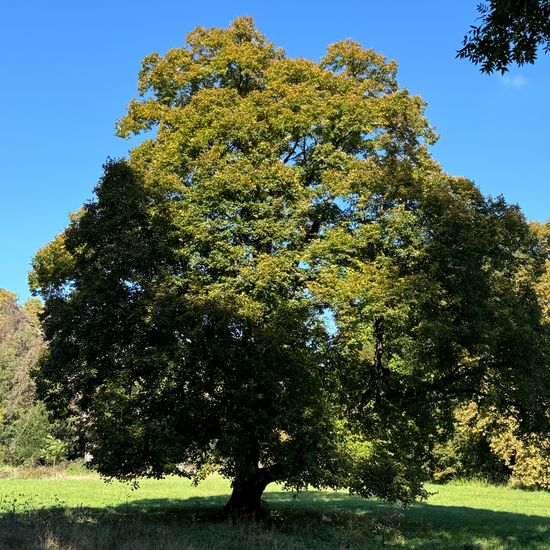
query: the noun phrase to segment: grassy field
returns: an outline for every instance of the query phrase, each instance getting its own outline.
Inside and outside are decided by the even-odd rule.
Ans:
[[[550,493],[522,491],[470,482],[427,487],[433,493],[427,502],[418,503],[405,510],[376,501],[368,501],[342,493],[310,491],[296,495],[274,485],[264,494],[270,513],[265,525],[232,525],[219,520],[217,512],[227,498],[230,485],[220,477],[212,476],[196,488],[183,479],[143,480],[137,490],[118,482],[107,484],[93,477],[52,479],[0,479],[0,549],[89,550],[101,549],[154,550],[207,548],[222,549],[337,549],[341,548],[474,549],[550,549]]]

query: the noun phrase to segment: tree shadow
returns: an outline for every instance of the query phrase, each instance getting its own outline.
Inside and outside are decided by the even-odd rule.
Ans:
[[[297,494],[275,491],[264,494],[269,513],[264,523],[231,525],[224,520],[219,512],[228,497],[223,495],[182,499],[142,499],[108,508],[77,507],[67,508],[60,506],[0,514],[0,549],[83,550],[123,549],[230,548],[324,549],[337,548],[384,548],[396,546],[418,550],[456,548],[473,550],[487,547],[509,549],[550,548],[550,518],[544,517],[455,506],[445,506],[417,503],[405,509],[382,502],[337,493],[312,491]]]
[[[425,502],[418,502],[406,508],[376,500],[366,500],[356,496],[326,492],[301,493],[292,501],[289,497],[289,493],[268,493],[268,501],[274,509],[282,511],[289,510],[304,514],[329,514],[334,516],[351,515],[358,520],[397,533],[404,546],[417,549],[438,548],[466,548],[470,549],[485,548],[488,544],[492,548],[550,548],[550,517],[498,511],[461,506],[450,506],[436,505]]]

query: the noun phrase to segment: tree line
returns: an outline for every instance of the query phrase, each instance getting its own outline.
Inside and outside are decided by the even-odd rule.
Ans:
[[[61,439],[67,436],[66,430],[57,423],[51,420],[43,403],[36,399],[34,383],[30,375],[46,345],[40,327],[38,316],[41,310],[41,303],[35,298],[31,298],[22,306],[18,304],[15,295],[0,288],[0,465],[15,466],[32,466],[38,464],[52,464],[66,457],[69,445]]]

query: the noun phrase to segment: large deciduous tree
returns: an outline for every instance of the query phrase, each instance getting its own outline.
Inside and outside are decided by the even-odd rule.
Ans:
[[[288,58],[258,31],[250,18],[239,18],[227,29],[195,29],[183,47],[145,58],[139,80],[140,99],[132,101],[118,128],[122,136],[145,132],[148,138],[132,150],[130,160],[108,162],[93,201],[76,213],[67,229],[36,256],[30,282],[45,301],[44,328],[50,346],[36,374],[40,394],[58,414],[79,415],[95,465],[104,475],[125,478],[174,474],[199,477],[213,465],[233,482],[233,492],[225,511],[233,517],[259,513],[265,485],[276,480],[294,488],[329,486],[406,502],[422,494],[426,462],[434,440],[450,421],[456,403],[473,398],[512,408],[532,430],[547,406],[545,364],[539,337],[539,310],[533,288],[518,276],[524,269],[540,269],[535,243],[519,210],[499,200],[486,200],[470,181],[445,175],[427,152],[435,136],[424,116],[424,102],[397,85],[395,64],[349,40],[331,45],[321,62]]]

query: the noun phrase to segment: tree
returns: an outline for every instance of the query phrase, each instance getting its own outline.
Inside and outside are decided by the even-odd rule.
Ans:
[[[126,479],[172,473],[199,479],[212,465],[232,480],[233,492],[225,510],[231,517],[260,514],[263,489],[274,480],[295,488],[328,486],[408,502],[420,495],[434,438],[450,422],[455,402],[475,397],[503,406],[514,403],[521,421],[534,427],[547,407],[547,377],[539,339],[539,312],[533,287],[509,282],[534,261],[535,242],[518,208],[484,198],[470,181],[445,175],[426,150],[435,137],[423,114],[424,102],[397,85],[395,64],[349,40],[332,45],[320,63],[288,58],[261,35],[250,18],[239,18],[227,29],[196,29],[188,35],[186,46],[145,58],[139,81],[141,99],[132,101],[118,127],[121,136],[156,130],[131,152],[130,161],[108,161],[94,200],[74,215],[68,228],[35,256],[30,285],[44,299],[43,327],[50,345],[36,372],[39,393],[58,415],[78,415],[97,469],[105,475]]]
[[[477,9],[480,14],[481,24],[473,25],[463,41],[463,46],[457,53],[457,57],[469,60],[475,64],[481,64],[481,71],[489,74],[495,71],[506,73],[510,64],[515,63],[519,65],[534,63],[537,57],[537,51],[541,45],[546,54],[550,49],[550,0],[490,0],[478,5]]]
[[[32,405],[34,396],[34,384],[29,375],[31,369],[44,347],[44,341],[36,320],[31,318],[17,302],[15,295],[0,288],[0,413],[3,418],[13,417],[17,412],[28,408]]]
[[[474,401],[465,405],[459,406],[455,411],[454,433],[451,438],[435,447],[433,477],[440,480],[455,477],[480,478],[492,482],[507,481],[511,484],[533,489],[550,489],[550,440],[547,434],[530,433],[523,430],[519,430],[516,419],[490,405],[481,407]],[[536,254],[539,258],[537,269],[533,269],[534,265],[528,266],[518,273],[520,281],[525,284],[526,278],[536,291],[541,314],[542,344],[547,347],[550,340],[550,223],[542,224],[534,221],[529,225],[536,242]],[[540,269],[540,260],[545,260],[544,269]]]
[[[12,465],[33,464],[43,459],[42,447],[47,441],[48,435],[57,429],[50,421],[44,405],[36,401],[34,384],[29,374],[46,345],[39,327],[38,316],[41,306],[38,300],[30,299],[22,307],[17,303],[16,295],[0,288],[0,462]]]
[[[531,224],[531,229],[538,239],[540,248],[545,261],[544,269],[541,275],[535,280],[535,288],[538,296],[539,302],[542,312],[542,317],[544,325],[550,330],[550,219],[544,224],[540,224],[536,222]]]
[[[513,486],[534,489],[550,490],[550,440],[547,436],[542,438],[536,433],[529,434],[518,431],[515,419],[504,415],[500,412],[490,408],[481,411],[474,402],[455,410],[456,423],[454,437],[436,450],[437,459],[434,474],[435,479],[444,480],[452,477],[475,478],[497,483],[506,481]]]

